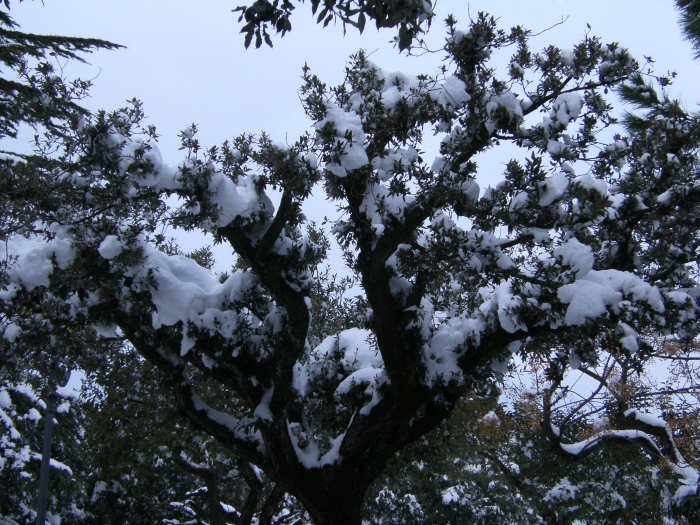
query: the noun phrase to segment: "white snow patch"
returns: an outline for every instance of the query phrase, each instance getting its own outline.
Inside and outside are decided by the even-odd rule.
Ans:
[[[564,304],[569,304],[565,317],[566,323],[570,325],[581,325],[604,314],[608,308],[621,302],[625,296],[630,296],[633,301],[646,301],[655,311],[663,311],[663,306],[658,290],[632,273],[615,270],[605,270],[599,271],[591,270],[575,282],[560,287],[558,291],[558,297]]]
[[[113,259],[119,255],[123,249],[122,243],[116,235],[108,235],[101,243],[99,247],[98,246],[98,251],[103,258],[109,260]]]
[[[315,128],[319,131],[328,124],[332,124],[335,128],[337,133],[337,141],[342,147],[342,152],[340,163],[334,162],[327,163],[325,168],[338,177],[345,177],[348,172],[368,164],[369,160],[364,148],[365,134],[362,128],[362,122],[360,116],[353,110],[346,111],[329,101],[324,119],[315,124]],[[345,138],[346,134],[350,136],[349,140]]]
[[[554,255],[557,259],[561,260],[562,264],[571,267],[579,279],[585,276],[592,270],[594,262],[594,255],[591,247],[583,244],[575,238],[571,238],[565,243],[561,245],[554,250]]]
[[[563,196],[569,184],[569,180],[566,174],[562,173],[554,173],[551,177],[547,177],[544,182],[539,183],[539,189],[540,195],[539,202],[540,206],[550,206],[555,201]]]
[[[340,449],[346,432],[344,432],[335,438],[331,440],[331,447],[325,454],[321,455],[318,446],[311,437],[307,437],[306,432],[301,431],[301,425],[295,422],[291,423],[287,421],[288,434],[298,459],[306,469],[320,468],[326,465],[330,465],[334,464],[340,460]]]
[[[8,274],[10,282],[21,284],[28,289],[32,289],[41,286],[49,287],[49,277],[53,271],[53,259],[60,269],[65,269],[72,263],[75,253],[71,244],[71,237],[67,227],[56,227],[54,239],[47,240],[37,235],[31,235],[27,237],[17,235],[8,239],[6,243],[7,255],[11,258],[15,257],[18,259],[9,267]],[[7,300],[13,298],[17,288],[10,286],[7,291],[0,291],[0,299]]]
[[[566,93],[558,96],[552,104],[552,116],[556,116],[558,121],[566,127],[571,121],[576,119],[580,114],[583,107],[583,98],[577,93]]]

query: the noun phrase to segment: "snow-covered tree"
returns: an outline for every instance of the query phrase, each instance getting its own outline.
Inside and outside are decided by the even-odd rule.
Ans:
[[[3,374],[0,378],[0,524],[33,524],[36,520],[36,510],[43,435],[45,402],[36,388],[37,378],[28,373],[23,381],[9,381]],[[81,422],[83,414],[78,394],[67,389],[61,389],[62,398],[58,403],[51,460],[51,480],[54,487],[49,513],[49,519],[62,518],[67,521],[79,521],[83,516],[85,486],[82,479],[84,465],[81,450],[83,445]]]
[[[317,525],[360,523],[364,494],[396,453],[427,434],[449,416],[461,396],[485,392],[507,369],[512,356],[551,355],[544,373],[556,383],[570,364],[594,365],[614,353],[641,360],[653,350],[649,334],[671,335],[682,345],[697,335],[698,185],[695,153],[700,122],[676,103],[655,96],[626,49],[588,36],[570,49],[529,50],[526,29],[499,30],[495,20],[481,13],[463,32],[449,19],[445,68],[435,76],[384,72],[361,52],[351,59],[343,85],[330,88],[305,68],[301,95],[313,130],[293,144],[279,145],[264,136],[245,135],[208,150],[199,145],[194,125],[180,134],[186,157],[176,167],[165,164],[138,102],[121,110],[82,117],[61,135],[51,132],[40,144],[56,145],[48,163],[19,158],[6,168],[12,184],[29,168],[45,181],[41,203],[11,195],[7,202],[21,219],[7,237],[0,306],[3,352],[18,355],[39,350],[78,364],[90,350],[88,333],[117,334],[156,367],[180,414],[238,457],[259,467],[274,484],[299,500]],[[331,227],[363,292],[355,324],[311,346],[313,276],[322,268],[329,248],[323,232],[307,222],[302,210],[312,193],[323,191],[341,210]],[[580,442],[545,418],[546,431],[558,454],[573,459],[588,457],[609,444],[639,445],[671,461],[682,484],[669,499],[678,503],[697,493],[697,471],[672,452],[664,453],[664,438],[636,411],[623,428],[604,428]],[[189,258],[164,252],[163,225],[210,233],[216,241],[228,243],[242,263],[222,281]],[[477,183],[479,154],[507,143],[522,149],[524,160],[509,161],[501,184],[481,192]],[[616,133],[606,93],[617,86],[652,105],[644,122]],[[427,130],[442,137],[438,158],[428,158],[420,145]],[[490,65],[491,55],[512,53],[507,70],[499,73]]]
[[[32,210],[55,205],[46,200],[52,180],[44,177],[55,163],[47,154],[62,137],[71,133],[75,122],[88,112],[78,104],[90,88],[90,82],[78,79],[69,81],[56,74],[55,59],[84,61],[81,55],[100,49],[113,49],[119,46],[102,40],[40,35],[22,32],[7,11],[0,10],[0,138],[4,141],[0,158],[0,239],[4,244],[14,233],[32,231]],[[3,313],[1,322],[5,329],[0,347],[0,522],[5,523],[34,523],[35,519],[41,454],[48,372],[55,362],[40,344],[18,351],[11,343],[14,334]],[[52,450],[51,475],[54,488],[48,515],[66,522],[81,520],[84,503],[83,463],[81,454],[83,407],[76,392],[61,388]],[[35,153],[8,151],[21,126],[32,127],[38,134]],[[34,320],[39,323],[43,312],[33,310]],[[3,0],[4,7],[10,9],[10,0]],[[5,277],[6,259],[1,271]]]
[[[449,420],[390,460],[386,470],[369,490],[364,514],[371,523],[382,524],[420,523],[485,524],[553,524],[583,522],[591,525],[627,522],[652,525],[672,516],[692,515],[692,508],[671,506],[668,500],[679,487],[671,463],[657,460],[641,448],[622,443],[600,447],[586,457],[573,459],[552,452],[551,442],[542,431],[543,410],[542,397],[534,388],[521,388],[512,378],[506,386],[508,403],[498,403],[497,392],[490,396],[476,396],[461,400]],[[593,403],[577,396],[575,389],[559,401],[557,409],[576,407],[582,403],[597,417],[579,418],[564,430],[577,441],[613,427],[603,403]],[[536,377],[529,368],[526,379]],[[609,404],[610,413],[616,413],[616,406]],[[693,461],[698,456],[685,455]],[[640,389],[637,400],[643,395]]]

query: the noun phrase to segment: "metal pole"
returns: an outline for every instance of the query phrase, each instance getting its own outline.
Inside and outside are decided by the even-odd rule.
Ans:
[[[45,416],[45,424],[41,465],[39,497],[36,525],[45,525],[45,520],[47,509],[48,487],[49,486],[50,460],[52,437],[53,420],[56,413],[56,401],[60,398],[55,391],[47,396]]]

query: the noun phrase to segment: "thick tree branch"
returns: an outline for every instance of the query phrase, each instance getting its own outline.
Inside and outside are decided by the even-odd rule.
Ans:
[[[173,454],[171,460],[186,472],[197,476],[203,479],[207,489],[208,511],[208,517],[210,525],[226,525],[226,521],[222,511],[219,484],[222,474],[210,467],[193,463],[184,458],[183,455]]]
[[[293,204],[293,192],[289,189],[285,189],[282,196],[278,210],[268,229],[259,243],[255,248],[255,256],[258,258],[263,258],[267,256],[285,227],[289,222]]]
[[[248,487],[248,494],[243,507],[241,510],[238,525],[250,525],[255,513],[261,498],[263,485],[250,463],[244,460],[239,459],[238,464],[239,471],[245,480]]]
[[[268,496],[261,510],[260,516],[258,521],[259,525],[272,525],[272,518],[274,517],[274,513],[285,493],[285,491],[280,484],[275,484],[271,492]]]

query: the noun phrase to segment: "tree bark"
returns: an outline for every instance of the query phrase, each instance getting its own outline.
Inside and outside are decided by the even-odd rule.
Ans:
[[[315,525],[361,525],[361,504],[351,507],[347,506],[343,508],[333,508],[313,509],[306,507]]]
[[[188,473],[196,475],[203,479],[207,488],[208,512],[208,518],[211,525],[226,525],[226,521],[224,515],[221,505],[219,486],[220,474],[213,469],[198,465],[193,464],[181,457],[177,454],[173,454],[172,459],[176,464]]]
[[[274,512],[285,493],[285,491],[280,484],[275,484],[261,511],[259,521],[259,525],[271,525]]]
[[[249,491],[245,504],[240,512],[239,525],[250,525],[253,518],[259,502],[261,498],[262,488],[262,483],[257,477],[253,469],[249,463],[244,460],[239,460],[239,471],[245,480],[248,487]]]
[[[333,490],[328,486],[318,485],[315,490],[311,487],[302,494],[297,495],[312,519],[314,525],[362,525],[361,513],[364,497],[369,484],[358,480],[358,484],[352,487],[342,483],[341,488]],[[335,484],[336,488],[341,484]]]

